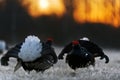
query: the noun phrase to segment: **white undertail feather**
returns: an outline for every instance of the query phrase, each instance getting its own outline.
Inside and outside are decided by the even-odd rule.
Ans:
[[[25,41],[22,45],[20,51],[18,55],[20,59],[21,58],[23,61],[27,62],[28,61],[33,61],[42,55],[40,54],[42,50],[42,43],[41,43],[39,38],[33,35],[32,37],[31,35],[29,36],[25,39]]]
[[[84,37],[79,40],[91,41],[88,39],[90,38],[85,37]]]

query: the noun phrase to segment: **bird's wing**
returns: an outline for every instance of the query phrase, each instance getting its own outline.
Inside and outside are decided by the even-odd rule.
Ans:
[[[57,61],[57,56],[54,50],[55,49],[50,46],[46,45],[44,45],[44,46],[41,53],[43,57],[44,56],[51,55],[53,57],[54,61],[55,64]]]
[[[15,45],[13,48],[9,49],[5,55],[3,55],[3,57],[1,59],[1,65],[7,66],[8,64],[9,58],[11,57],[18,58],[18,53],[20,50],[22,43]]]
[[[66,45],[62,50],[58,56],[59,59],[63,59],[64,54],[66,53],[66,54],[70,52],[72,49],[72,43],[70,43]]]

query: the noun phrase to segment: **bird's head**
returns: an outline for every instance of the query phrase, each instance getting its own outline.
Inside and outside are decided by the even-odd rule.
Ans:
[[[49,37],[48,39],[47,37],[47,41],[53,42],[53,38]]]
[[[49,37],[48,39],[47,37],[46,44],[52,45],[53,41],[53,38]]]
[[[72,43],[72,45],[79,45],[80,44],[78,40],[73,40]]]

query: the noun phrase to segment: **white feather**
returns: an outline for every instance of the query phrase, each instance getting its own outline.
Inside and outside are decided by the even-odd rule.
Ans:
[[[79,40],[91,41],[88,39],[90,38],[85,37],[84,37]]]
[[[39,38],[35,36],[30,36],[32,35],[28,36],[25,40],[26,41],[22,44],[19,54],[18,52],[19,59],[20,57],[23,61],[27,62],[28,61],[33,61],[41,56],[41,54],[40,54],[42,50],[42,43],[41,43]]]

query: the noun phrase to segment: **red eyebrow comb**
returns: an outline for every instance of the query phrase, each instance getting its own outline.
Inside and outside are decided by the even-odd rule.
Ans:
[[[53,41],[53,38],[47,38],[47,41]]]
[[[78,40],[74,40],[73,42],[72,40],[72,44],[77,45],[79,44],[79,41]]]

